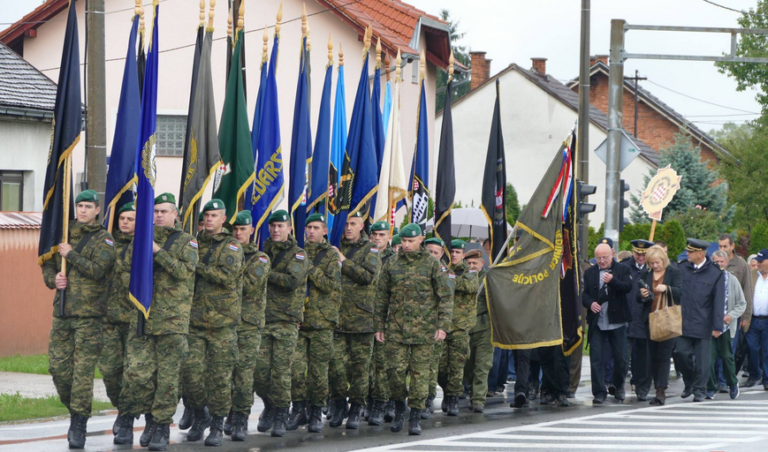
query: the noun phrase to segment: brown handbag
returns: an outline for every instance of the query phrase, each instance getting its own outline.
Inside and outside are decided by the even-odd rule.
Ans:
[[[650,337],[652,341],[660,342],[668,340],[682,335],[682,311],[680,305],[675,305],[671,290],[667,289],[664,293],[660,294],[661,299],[658,304],[659,308],[649,314],[649,321]]]

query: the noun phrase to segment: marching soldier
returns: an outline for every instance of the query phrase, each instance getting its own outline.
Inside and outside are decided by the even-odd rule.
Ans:
[[[480,291],[477,302],[476,324],[470,331],[470,347],[469,358],[465,366],[465,380],[469,386],[471,399],[468,408],[476,413],[483,413],[488,389],[488,377],[493,361],[493,348],[491,341],[490,320],[484,291]],[[478,272],[478,279],[481,284],[485,277],[484,262],[482,251],[475,249],[465,254],[465,261],[470,269]]]
[[[369,370],[373,347],[375,291],[380,269],[380,252],[363,231],[364,223],[362,215],[359,211],[348,217],[340,250],[336,248],[342,264],[342,301],[339,326],[334,336],[334,354],[332,360],[330,374],[330,389],[334,412],[330,422],[330,427],[340,427],[347,412],[347,395],[351,404],[346,429],[357,429],[368,392]]]
[[[444,340],[451,323],[453,300],[453,291],[448,281],[448,270],[425,250],[421,249],[423,238],[420,226],[416,224],[409,224],[401,230],[402,250],[397,256],[387,262],[378,284],[378,299],[376,305],[376,340],[387,344],[387,352],[390,357],[388,377],[396,411],[390,430],[396,433],[403,429],[407,398],[411,410],[408,434],[421,435],[420,417],[428,395],[430,359],[435,342]],[[410,368],[410,390],[406,383],[406,371]]]
[[[304,250],[300,248],[292,234],[291,218],[285,210],[279,210],[272,213],[268,219],[270,236],[264,243],[264,250],[271,260],[272,270],[268,278],[265,324],[255,369],[254,384],[257,394],[264,402],[265,408],[259,420],[258,431],[265,432],[271,429],[272,437],[283,437],[286,432],[286,424],[291,397],[291,366],[298,339],[298,327],[303,318],[302,312],[306,295],[307,274],[309,267]]]
[[[114,440],[115,444],[133,444],[133,420],[144,413],[146,424],[139,443],[150,450],[165,450],[169,441],[170,425],[178,403],[178,394],[183,355],[178,352],[186,347],[195,271],[198,258],[198,243],[192,236],[182,232],[176,221],[178,214],[174,194],[164,193],[155,198],[154,215],[154,270],[152,304],[149,318],[144,320],[144,335],[137,336],[138,318],[144,314],[134,309],[130,318],[131,323],[126,346],[126,367],[120,401],[125,410],[118,433]],[[124,273],[130,271],[133,249],[130,245],[124,259],[121,258]]]
[[[309,261],[307,300],[304,309],[304,316],[298,334],[298,341],[291,366],[292,376],[291,395],[293,403],[292,411],[287,424],[287,430],[293,430],[309,422],[308,432],[317,433],[322,430],[322,409],[326,404],[328,396],[328,368],[333,352],[333,334],[338,322],[339,306],[341,302],[341,266],[338,255],[326,239],[328,228],[323,215],[316,213],[307,217],[305,229],[305,250]]]
[[[429,394],[425,404],[425,408],[421,413],[421,419],[429,419],[434,410],[433,403],[436,396],[436,388],[438,380],[438,373],[441,355],[443,354],[444,341],[435,344],[432,356],[430,363]],[[440,238],[434,237],[424,241],[427,251],[439,261],[444,266],[443,258],[445,254],[444,247],[444,242]],[[455,289],[455,275],[448,269],[449,283],[452,289]]]
[[[98,194],[93,190],[85,190],[76,197],[76,211],[77,223],[69,225],[69,243],[61,243],[58,248],[59,256],[55,256],[43,263],[42,268],[45,285],[51,289],[58,289],[54,296],[52,324],[49,345],[49,369],[62,404],[68,408],[71,416],[68,434],[69,447],[80,449],[84,447],[88,419],[91,414],[94,372],[101,353],[102,321],[108,288],[108,278],[111,273],[115,258],[114,239],[96,220],[100,211]],[[67,258],[67,273],[61,271],[61,258]],[[59,305],[64,302],[63,315]]]
[[[188,442],[201,440],[210,418],[205,411],[206,406],[212,415],[211,428],[204,444],[217,447],[222,444],[224,419],[230,411],[232,400],[231,384],[233,370],[238,360],[237,329],[241,316],[241,305],[240,294],[235,289],[242,274],[243,256],[242,245],[233,237],[227,217],[224,201],[213,199],[203,207],[205,228],[198,236],[200,246],[199,253],[202,257],[196,266],[196,280],[188,336],[189,355],[184,364],[184,381],[185,393],[189,395],[189,402],[195,413],[193,423],[187,436]]]

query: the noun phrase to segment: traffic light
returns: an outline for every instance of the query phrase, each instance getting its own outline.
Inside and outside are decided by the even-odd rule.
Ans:
[[[583,181],[577,180],[577,221],[581,222],[584,216],[595,211],[596,209],[596,204],[588,203],[586,201],[587,196],[592,195],[596,193],[597,187],[592,185],[585,184]]]
[[[623,232],[625,225],[630,223],[630,220],[624,216],[625,209],[629,207],[629,200],[625,199],[626,193],[630,190],[630,186],[623,178],[620,182],[620,202],[619,215],[620,219],[618,228],[619,232]]]

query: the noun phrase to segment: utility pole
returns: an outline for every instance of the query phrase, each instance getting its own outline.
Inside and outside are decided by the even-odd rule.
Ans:
[[[590,120],[589,116],[590,98],[590,18],[591,0],[581,0],[581,17],[580,55],[579,86],[578,133],[577,137],[578,167],[578,179],[587,184],[589,183],[589,128]],[[589,224],[583,217],[579,224],[580,250],[580,259],[586,262],[588,254]]]
[[[628,77],[624,79],[629,80],[634,80],[634,137],[637,138],[638,136],[638,91],[638,81],[647,80],[647,77],[639,77],[639,71],[635,69],[635,73],[634,77]]]
[[[106,183],[106,124],[105,79],[105,20],[104,16],[105,0],[86,0],[86,109],[86,125],[85,156],[86,164],[85,179],[89,188],[96,190],[103,199]]]
[[[620,221],[619,214],[620,178],[620,156],[621,152],[624,64],[624,26],[626,21],[622,19],[613,19],[611,23],[610,48],[609,83],[607,153],[606,162],[605,213],[605,236],[613,240],[615,250],[618,250]]]

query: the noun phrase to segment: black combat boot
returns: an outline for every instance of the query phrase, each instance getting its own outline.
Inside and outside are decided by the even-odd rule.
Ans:
[[[274,423],[271,434],[272,437],[283,437],[286,433],[286,422],[288,418],[288,407],[274,407],[275,412]]]
[[[117,435],[121,422],[122,415],[118,412],[118,414],[113,425],[112,430],[113,436]]]
[[[348,407],[347,403],[345,399],[339,399],[332,402],[335,405],[333,409],[333,415],[329,424],[331,427],[335,428],[341,426],[348,413]]]
[[[228,436],[231,436],[233,431],[233,424],[234,412],[231,408],[224,422],[223,429],[224,434]]]
[[[431,419],[431,416],[433,412],[433,404],[435,397],[430,395],[427,399],[425,403],[425,407],[422,411],[421,409],[420,412],[421,419]]]
[[[447,405],[447,409],[446,411],[448,416],[459,416],[458,397],[456,396],[449,396],[448,399]]]
[[[441,402],[441,409],[445,414],[448,410],[448,396],[446,396],[444,395]]]
[[[395,411],[393,420],[390,429],[393,432],[400,432],[404,425],[404,419],[406,408],[406,401],[395,401]]]
[[[353,402],[349,409],[348,416],[346,424],[346,429],[358,429],[359,427],[360,419],[363,413],[364,406]]]
[[[118,431],[117,435],[113,438],[113,443],[117,445],[133,445],[134,435],[133,429],[134,421],[134,416],[126,414],[121,416],[120,419],[121,422]]]
[[[272,427],[274,420],[274,407],[268,401],[264,400],[264,405],[265,407],[260,416],[257,428],[258,432],[265,432],[269,431]]]
[[[286,423],[286,430],[291,431],[298,429],[301,426],[307,424],[308,420],[306,410],[306,402],[293,402],[291,412]]]
[[[409,421],[409,432],[408,430],[409,435],[421,435],[422,429],[420,425],[421,415],[421,410],[412,408],[411,411]]]
[[[388,400],[390,401],[386,402],[384,413],[384,421],[388,423],[392,422],[394,418],[395,412],[395,404],[394,400]]]
[[[211,423],[211,419],[207,407],[195,410],[193,422],[187,436],[187,441],[193,442],[201,440],[203,438],[205,429],[209,427]]]
[[[147,447],[153,435],[155,426],[156,424],[152,415],[148,413],[144,414],[145,422],[145,427],[143,432],[140,438],[140,445],[143,447]]]
[[[156,424],[152,438],[149,443],[148,450],[151,451],[165,451],[167,447],[169,441],[170,429],[170,424]]]
[[[320,433],[323,427],[322,408],[317,406],[311,406],[309,409],[309,422],[308,431],[311,433]]]
[[[88,417],[80,415],[74,415],[72,433],[69,439],[69,449],[83,449],[85,445],[86,439],[86,433],[87,427]]]
[[[366,403],[363,416],[365,421],[368,421],[370,417],[374,402],[372,397],[368,397],[366,401]]]
[[[233,420],[233,432],[231,436],[233,441],[245,441],[247,434],[247,421],[248,415],[241,413],[234,413]]]
[[[190,428],[192,424],[194,417],[194,411],[186,400],[183,401],[184,407],[184,411],[181,419],[178,424],[178,428],[181,430],[186,430]]]
[[[384,410],[385,402],[375,400],[368,420],[368,425],[375,426],[379,426],[383,425],[384,419]]]
[[[224,417],[214,415],[211,422],[210,427],[209,433],[204,442],[206,446],[218,447],[222,445],[224,424]]]

